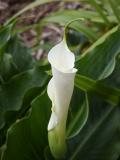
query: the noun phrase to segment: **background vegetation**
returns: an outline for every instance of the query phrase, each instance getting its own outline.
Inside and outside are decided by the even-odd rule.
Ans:
[[[63,35],[64,29],[68,46],[76,55],[76,67],[78,70],[75,80],[75,87],[74,92],[70,106],[68,119],[66,140],[68,145],[68,153],[65,159],[74,160],[78,159],[87,160],[120,160],[120,111],[119,107],[120,93],[120,32],[119,24],[120,20],[120,0],[106,0],[74,0],[74,2],[66,0],[62,1],[52,0],[36,0],[38,1],[28,2],[25,8],[21,7],[19,11],[12,16],[11,9],[7,12],[11,13],[6,16],[4,11],[1,11],[0,42],[0,154],[1,160],[27,160],[54,159],[49,149],[47,134],[47,127],[51,112],[51,103],[46,93],[46,89],[49,79],[51,78],[49,74],[50,68],[47,59],[47,53],[52,46],[60,41]],[[11,1],[8,2],[7,5],[10,5]],[[1,19],[3,15],[5,18]],[[8,9],[6,5],[6,11]],[[69,10],[69,5],[71,6]]]

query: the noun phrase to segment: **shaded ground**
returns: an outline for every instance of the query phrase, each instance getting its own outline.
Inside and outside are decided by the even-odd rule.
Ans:
[[[26,14],[25,15],[33,16],[34,17],[33,21],[30,22],[33,23],[38,22],[36,21],[43,17],[50,12],[56,11],[57,10],[61,8],[72,9],[77,9],[81,7],[81,4],[73,1],[73,2],[66,3],[62,2],[51,3],[39,6],[39,7],[34,8]],[[18,0],[20,1],[16,0],[0,0],[0,24],[2,24],[9,18],[19,11],[32,2],[35,2],[32,0]]]
[[[19,0],[0,0],[0,24],[3,24],[7,19],[13,15],[18,11],[23,8],[23,7],[27,5],[31,2],[33,1],[31,0],[24,0],[26,1],[22,0],[17,1]]]

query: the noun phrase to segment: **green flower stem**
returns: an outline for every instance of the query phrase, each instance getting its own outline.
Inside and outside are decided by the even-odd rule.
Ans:
[[[67,39],[66,35],[68,27],[74,22],[77,21],[81,20],[81,21],[85,20],[82,18],[78,18],[74,19],[70,21],[65,25],[64,32],[63,39],[67,45]]]
[[[67,152],[66,137],[66,119],[64,119],[57,125],[56,126],[56,127],[48,132],[48,136],[50,149],[52,153],[56,159],[63,159],[65,158],[66,150]]]

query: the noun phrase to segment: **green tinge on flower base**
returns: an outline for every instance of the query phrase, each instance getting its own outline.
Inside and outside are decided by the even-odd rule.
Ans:
[[[48,132],[49,145],[52,153],[56,159],[63,158],[64,160],[65,156],[67,150],[66,141],[65,136],[66,138],[65,127],[64,128],[62,124],[63,123],[59,124],[53,129]]]
[[[77,70],[74,67],[75,58],[74,54],[70,51],[64,41],[61,42],[51,49],[48,55],[48,60],[50,63],[52,68],[52,72],[53,76],[48,85],[47,91],[48,93],[48,95],[52,102],[52,113],[49,121],[48,128],[48,137],[50,149],[54,157],[58,159],[61,159],[65,157],[66,149],[66,124],[69,106],[73,91],[74,85],[74,78]]]

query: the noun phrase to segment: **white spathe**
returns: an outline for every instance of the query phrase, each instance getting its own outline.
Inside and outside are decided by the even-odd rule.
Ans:
[[[53,76],[48,85],[47,91],[50,98],[52,102],[52,112],[48,126],[48,131],[52,130],[53,129],[59,124],[63,125],[63,128],[65,131],[67,118],[68,110],[69,106],[73,91],[74,85],[74,80],[77,69],[74,68],[75,58],[74,54],[69,50],[65,42],[63,41],[52,48],[48,54],[48,60],[50,63],[52,68],[52,72]]]

